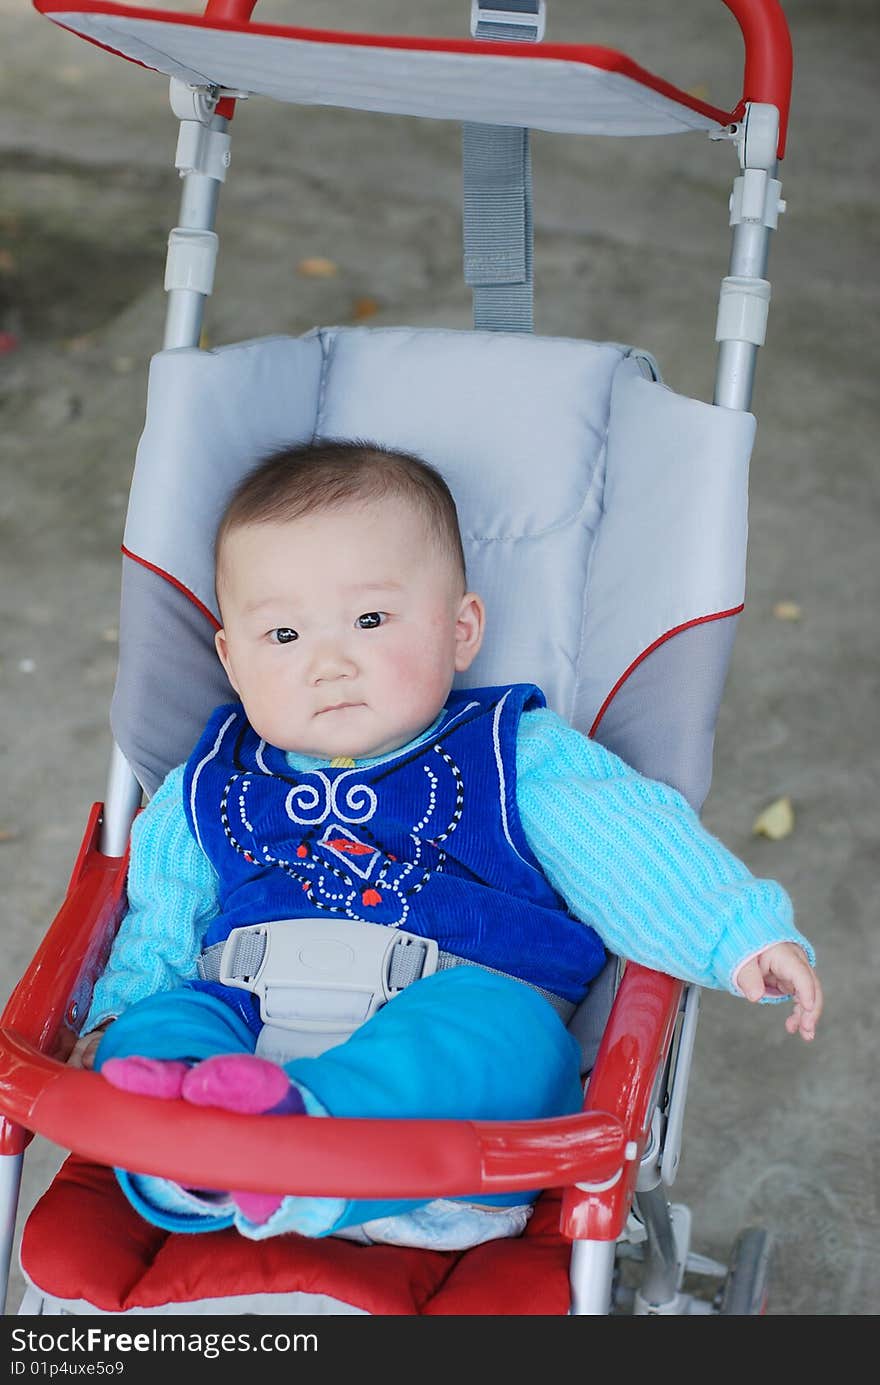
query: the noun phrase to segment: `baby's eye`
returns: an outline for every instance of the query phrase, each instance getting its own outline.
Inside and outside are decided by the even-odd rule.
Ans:
[[[285,644],[294,641],[298,639],[298,633],[293,629],[289,627],[279,627],[270,632],[270,639],[274,642],[280,644]]]
[[[361,615],[356,619],[355,624],[358,628],[367,629],[372,629],[381,625],[385,619],[384,613],[376,612],[369,612]]]

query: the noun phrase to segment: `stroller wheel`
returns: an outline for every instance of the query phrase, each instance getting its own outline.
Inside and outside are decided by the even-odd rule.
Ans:
[[[771,1252],[771,1241],[768,1231],[759,1227],[751,1227],[742,1231],[735,1242],[728,1271],[717,1301],[717,1312],[722,1315],[762,1315],[766,1313]]]

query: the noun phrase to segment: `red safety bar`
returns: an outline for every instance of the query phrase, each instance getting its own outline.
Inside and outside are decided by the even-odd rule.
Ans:
[[[83,1015],[124,908],[125,859],[103,857],[96,846],[102,808],[95,805],[75,869],[68,896],[0,1019],[0,1153],[19,1153],[34,1132],[88,1159],[206,1186],[358,1198],[460,1196],[560,1187],[569,1189],[562,1228],[573,1234],[615,1239],[625,1220],[650,1119],[650,1099],[670,1042],[681,995],[681,983],[631,963],[625,968],[581,1114],[550,1119],[508,1122],[431,1120],[303,1119],[296,1116],[265,1118],[194,1107],[182,1101],[161,1101],[116,1090],[96,1074],[69,1067],[62,1061],[74,1041],[77,1012]],[[394,1156],[404,1146],[408,1152],[405,1166]]]
[[[92,808],[64,902],[3,1012],[1,1024],[36,1053],[67,1056],[72,1048],[89,1004],[92,990],[105,962],[125,906],[126,857],[107,857],[98,850],[103,805],[95,804]],[[0,1154],[21,1153],[38,1128],[25,1122],[15,1123],[15,1106],[0,1101]],[[15,1084],[15,1064],[8,1069],[9,1079]]]
[[[640,1159],[646,1142],[653,1113],[657,1075],[668,1054],[683,991],[683,982],[630,963],[626,968],[607,1023],[597,1058],[589,1079],[584,1108],[586,1113],[603,1111],[618,1118],[629,1139],[636,1143]],[[625,1162],[620,1177],[605,1188],[568,1187],[563,1196],[560,1229],[572,1239],[615,1240],[623,1229],[635,1189],[639,1166],[638,1159]]]

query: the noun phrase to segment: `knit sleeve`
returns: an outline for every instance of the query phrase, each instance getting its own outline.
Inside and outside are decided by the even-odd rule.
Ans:
[[[610,952],[699,985],[738,992],[733,979],[741,963],[762,948],[787,939],[799,944],[813,963],[814,949],[793,925],[791,899],[777,882],[754,877],[743,863],[703,827],[686,798],[666,784],[643,777],[603,746],[576,731],[545,707],[522,715],[517,744],[517,804],[527,841],[552,884],[575,916],[594,927]]]
[[[84,1032],[121,1013],[134,1002],[159,991],[167,990],[196,975],[196,960],[207,924],[218,910],[216,873],[191,833],[185,815],[182,792],[183,766],[171,771],[132,826],[128,882],[128,909],[117,933],[106,968],[96,984]]]

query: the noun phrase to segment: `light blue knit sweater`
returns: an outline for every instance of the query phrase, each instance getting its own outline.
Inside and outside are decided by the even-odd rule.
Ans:
[[[778,882],[754,877],[745,865],[705,829],[683,796],[665,784],[644,778],[604,747],[575,731],[548,708],[523,714],[517,744],[517,804],[527,840],[550,881],[575,916],[592,924],[612,953],[703,986],[738,992],[733,980],[742,962],[773,943],[789,939],[799,944],[813,963],[814,950],[793,924],[791,900]],[[96,984],[86,1031],[142,998],[196,976],[196,960],[209,919],[217,912],[216,874],[189,830],[184,810],[181,767],[171,771],[133,827],[128,888],[129,905],[103,976]],[[292,756],[294,768],[319,763]]]

